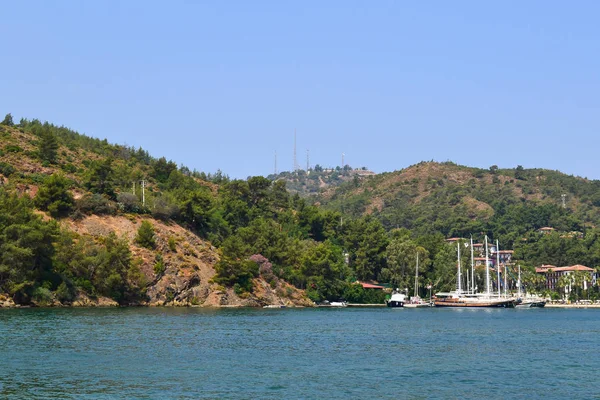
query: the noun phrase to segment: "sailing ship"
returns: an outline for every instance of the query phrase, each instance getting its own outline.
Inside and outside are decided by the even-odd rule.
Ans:
[[[436,293],[434,303],[435,307],[458,307],[479,308],[483,307],[514,308],[517,299],[506,296],[502,297],[500,294],[500,287],[498,279],[498,296],[492,295],[490,291],[490,282],[489,259],[487,235],[485,238],[486,270],[486,293],[475,293],[475,279],[472,271],[472,279],[471,288],[467,290],[463,290],[462,285],[461,263],[460,254],[460,243],[458,243],[457,251],[458,261],[457,290],[449,292],[442,292]],[[471,266],[473,272],[473,244],[471,239]],[[499,269],[499,261],[496,269]]]
[[[413,308],[428,307],[432,305],[428,302],[420,298],[418,294],[419,286],[418,280],[419,266],[419,254],[417,251],[416,262],[415,280],[414,289],[414,295],[410,298],[409,302],[404,304],[404,308]]]

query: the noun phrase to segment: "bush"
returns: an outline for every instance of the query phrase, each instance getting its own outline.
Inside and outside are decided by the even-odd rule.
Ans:
[[[0,173],[5,176],[8,177],[12,175],[15,171],[15,168],[11,165],[5,162],[0,162]]]
[[[33,292],[32,297],[35,302],[40,305],[48,305],[52,303],[52,293],[49,288],[43,287],[37,287]]]
[[[40,188],[34,200],[35,205],[39,208],[49,212],[54,218],[58,217],[65,216],[72,210],[74,202],[72,195],[68,190],[70,183],[66,178],[59,174],[53,174],[46,179]]]
[[[76,202],[77,208],[82,214],[112,215],[116,214],[117,209],[115,203],[109,200],[102,195],[98,194],[89,194],[84,196]]]
[[[8,145],[4,147],[4,151],[8,153],[19,153],[23,151],[23,150],[20,146],[16,145]]]
[[[117,201],[121,210],[125,212],[138,213],[143,212],[143,208],[136,195],[129,193],[119,193],[117,196]]]
[[[74,173],[78,171],[77,170],[76,166],[70,163],[65,164],[61,165],[61,169],[66,172],[70,173]]]
[[[138,230],[137,235],[135,239],[136,243],[142,247],[150,249],[154,249],[156,245],[155,238],[155,232],[153,227],[151,223],[147,221],[143,221],[140,227]]]
[[[163,258],[160,254],[158,254],[155,259],[154,272],[157,276],[161,275],[165,272],[166,268]]]
[[[176,241],[174,237],[173,236],[169,236],[168,241],[168,246],[171,252],[176,252]]]
[[[56,297],[61,303],[65,303],[69,304],[75,299],[76,295],[76,290],[72,284],[67,284],[64,280],[58,287],[55,293]]]

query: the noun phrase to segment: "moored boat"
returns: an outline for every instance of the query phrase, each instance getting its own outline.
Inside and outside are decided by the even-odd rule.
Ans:
[[[499,292],[497,296],[492,295],[490,291],[490,279],[488,259],[488,252],[487,235],[485,238],[486,262],[486,293],[474,293],[474,291],[463,291],[461,279],[460,242],[457,247],[457,265],[458,269],[457,282],[457,290],[449,292],[442,292],[436,293],[434,301],[435,307],[455,307],[478,308],[487,308],[491,307],[498,308],[515,308],[516,298],[502,297]]]
[[[541,299],[537,301],[531,300],[525,300],[517,299],[522,301],[516,303],[515,306],[517,308],[541,308],[545,307],[546,303],[546,301],[542,299]]]
[[[390,298],[391,299],[388,299],[386,303],[388,307],[393,307],[395,308],[404,307],[406,300],[406,295],[398,290],[397,288],[392,294]]]
[[[455,292],[449,292],[436,293],[436,297],[433,304],[437,307],[459,307],[476,308],[480,307],[485,308],[515,308],[515,300],[510,298],[504,298],[490,297],[483,295],[477,295],[473,296],[465,295],[461,295]]]

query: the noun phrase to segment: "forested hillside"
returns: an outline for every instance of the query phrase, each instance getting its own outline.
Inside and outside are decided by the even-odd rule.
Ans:
[[[455,286],[456,246],[445,241],[450,236],[499,239],[503,248],[515,248],[515,259],[523,265],[525,278],[535,284],[533,267],[542,263],[558,265],[584,264],[593,267],[600,265],[600,231],[596,228],[600,214],[600,183],[545,170],[501,170],[494,167],[487,170],[457,166],[451,163],[422,163],[402,171],[371,176],[349,168],[313,174],[318,183],[330,179],[318,196],[307,196],[300,186],[291,191],[285,186],[298,175],[290,172],[288,179],[271,180],[261,176],[235,181],[220,172],[213,174],[191,170],[163,158],[154,158],[142,149],[110,144],[49,123],[23,119],[16,124],[8,114],[0,127],[0,291],[17,304],[92,304],[102,298],[119,304],[262,305],[273,303],[310,304],[307,300],[341,299],[357,302],[382,302],[384,293],[362,289],[356,280],[384,282],[397,287],[412,288],[416,254],[421,258],[421,290],[429,282],[439,291]],[[542,235],[536,230],[547,225],[555,228],[554,234]]]

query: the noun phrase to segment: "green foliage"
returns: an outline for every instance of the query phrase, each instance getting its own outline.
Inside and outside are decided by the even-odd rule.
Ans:
[[[34,283],[50,277],[52,273],[52,259],[54,252],[53,242],[58,232],[57,225],[53,222],[45,222],[38,216],[34,214],[31,202],[26,198],[19,198],[0,189],[0,290],[13,294],[14,301],[27,303],[30,299],[34,288]]]
[[[57,162],[58,151],[59,145],[57,139],[50,129],[44,126],[39,132],[39,140],[38,149],[39,155],[42,161],[53,164]]]
[[[383,304],[385,301],[386,294],[383,290],[365,289],[359,284],[347,284],[344,289],[342,293],[342,298],[350,303],[367,304]]]
[[[112,167],[113,159],[109,157],[102,161],[96,161],[92,162],[88,171],[85,186],[89,190],[93,193],[107,196],[110,200],[115,200],[116,196],[112,180],[113,178],[113,169]]]
[[[32,298],[35,303],[42,306],[49,305],[52,303],[53,297],[52,293],[48,288],[44,287],[39,287],[35,288],[32,294]]]
[[[163,257],[159,254],[157,254],[155,258],[155,263],[153,268],[154,272],[157,276],[159,276],[163,275],[166,269],[166,265],[164,263]]]
[[[171,252],[175,252],[177,251],[176,244],[177,243],[175,238],[173,236],[169,236],[168,239],[168,246]]]
[[[70,182],[63,176],[59,174],[53,174],[47,178],[42,186],[40,186],[39,190],[34,200],[34,204],[39,208],[49,212],[54,218],[63,217],[70,213],[74,205],[74,201],[73,197],[69,191]]]
[[[63,281],[58,287],[55,292],[55,296],[61,303],[66,304],[70,304],[76,297],[76,290],[72,283],[70,282]]]
[[[0,173],[5,176],[8,177],[9,177],[15,172],[15,168],[11,165],[5,162],[0,162]]]
[[[76,201],[76,207],[79,212],[83,214],[111,215],[116,214],[117,210],[116,204],[104,196],[99,194],[89,194],[84,196]]]
[[[143,247],[150,249],[154,249],[156,246],[155,235],[155,231],[153,226],[148,220],[143,220],[138,230],[135,240],[137,244]]]
[[[2,122],[0,122],[1,125],[12,126],[14,125],[13,118],[10,112],[9,114],[8,112]]]
[[[224,256],[215,266],[215,268],[217,275],[213,278],[214,282],[236,287],[236,293],[240,294],[244,292],[253,292],[253,279],[258,276],[258,265],[256,262],[248,260],[234,260]]]
[[[10,144],[12,145],[7,145],[3,148],[4,152],[9,153],[19,153],[23,152],[23,148],[17,145],[14,145]]]

